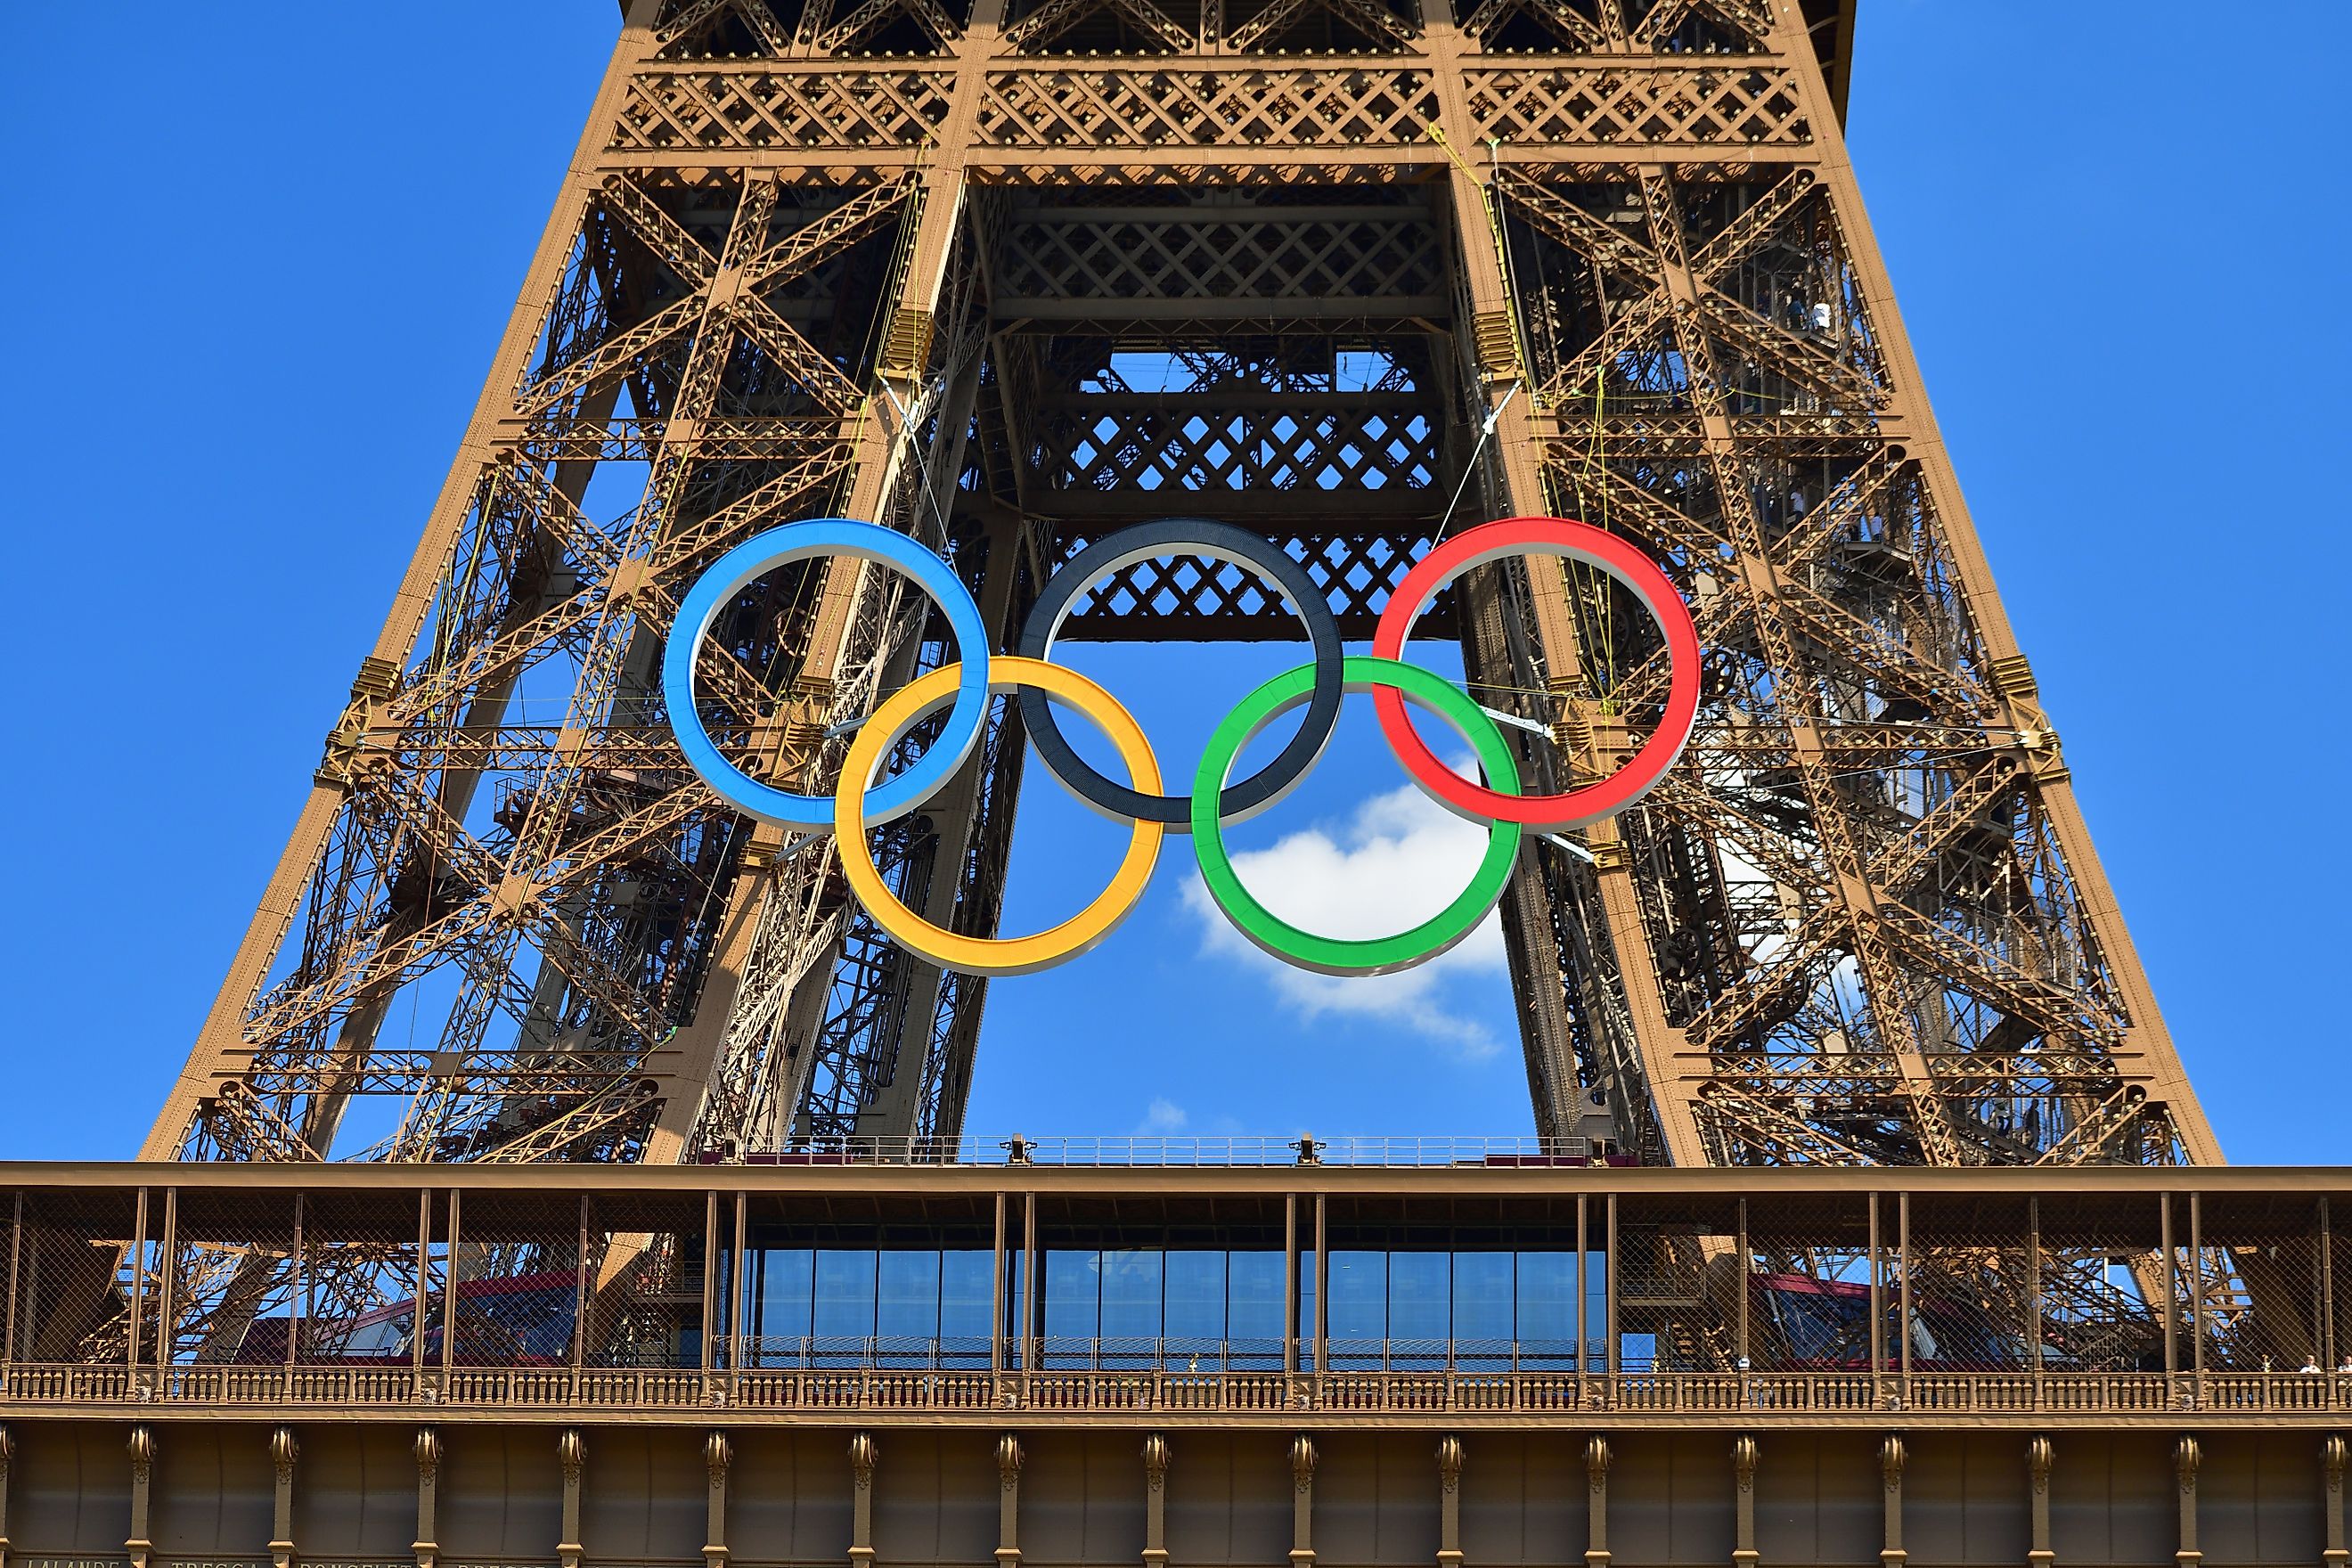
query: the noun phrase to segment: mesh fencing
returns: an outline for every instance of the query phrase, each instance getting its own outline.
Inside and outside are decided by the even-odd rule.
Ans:
[[[456,1226],[457,1243],[449,1258],[437,1335],[446,1336],[447,1365],[463,1367],[567,1368],[573,1364],[583,1282],[582,1244],[589,1199],[583,1195],[567,1203],[556,1194],[492,1191],[462,1194]]]
[[[1885,1357],[1889,1310],[1883,1290],[1874,1290],[1874,1266],[1866,1197],[1810,1197],[1749,1206],[1747,1266],[1733,1283],[1745,1296],[1724,1302],[1727,1316],[1745,1325],[1745,1355],[1753,1370],[1780,1372],[1868,1372],[1874,1352]]]
[[[1615,1249],[1607,1258],[1609,1294],[1616,1313],[1615,1360],[1620,1371],[1638,1374],[1732,1371],[1737,1355],[1739,1262],[1737,1254],[1738,1204],[1641,1203],[1620,1201]]]
[[[420,1187],[372,1179],[301,1187],[197,1180],[169,1187],[42,1187],[0,1193],[0,1370],[10,1394],[37,1399],[699,1403],[936,1398],[983,1386],[998,1350],[1028,1399],[1139,1399],[1280,1376],[1282,1343],[1134,1316],[1143,1297],[1102,1290],[1100,1316],[1056,1317],[1050,1282],[1044,1311],[1024,1315],[1020,1249],[992,1261],[987,1208],[966,1195],[915,1194],[890,1212],[791,1201],[669,1185],[562,1186],[450,1169]],[[1332,1251],[1327,1365],[1313,1366],[1315,1257],[1302,1253],[1292,1301],[1249,1297],[1255,1333],[1297,1321],[1303,1370],[1351,1400],[1451,1399],[1472,1382],[1506,1405],[1540,1377],[1618,1375],[1612,1398],[1682,1408],[1913,1400],[1921,1409],[2167,1408],[2188,1403],[2293,1410],[2352,1404],[2352,1219],[2311,1194],[2192,1186],[2172,1193],[2031,1193],[1928,1183],[1922,1191],[1595,1194],[1583,1232],[1553,1231],[1537,1252],[1508,1225],[1416,1219],[1406,1206]],[[860,1326],[843,1338],[810,1303],[835,1300],[812,1258],[864,1258]],[[1104,1231],[1100,1256],[1159,1260],[1134,1277],[1160,1281],[1164,1240]],[[1350,1292],[1347,1260],[1380,1289]],[[1241,1310],[1218,1273],[1217,1311]],[[1213,1299],[1188,1285],[1187,1312]]]
[[[2032,1224],[2028,1199],[2008,1197],[1929,1198],[1915,1194],[1909,1203],[1908,1247],[1893,1269],[1897,1318],[1893,1355],[1899,1370],[1919,1373],[2003,1373],[2032,1370],[2036,1260],[2026,1242]]]
[[[706,1317],[719,1350],[726,1345],[724,1273],[706,1268],[706,1210],[700,1194],[661,1197],[595,1194],[588,1200],[588,1247],[584,1261],[583,1363],[611,1368],[698,1368],[703,1365]]]
[[[2327,1289],[2326,1237],[2317,1203],[2206,1194],[2199,1202],[2198,1246],[2191,1260],[2191,1301],[2206,1371],[2233,1373],[2324,1372],[2323,1297]]]
[[[2143,1225],[2119,1224],[2113,1205],[2047,1197],[2038,1200],[2042,1247],[2038,1273],[2041,1367],[2045,1372],[2162,1372],[2166,1368],[2162,1302],[2168,1283],[2154,1208]]]
[[[234,1204],[220,1201],[225,1195],[191,1187],[173,1195],[173,1294],[168,1361],[172,1366],[282,1365],[292,1360],[303,1288],[298,1258],[305,1203],[301,1194],[238,1194]]]
[[[40,1363],[92,1363],[127,1365],[130,1361],[133,1278],[129,1257],[138,1227],[138,1194],[127,1191],[89,1189],[26,1192],[12,1204],[12,1230],[6,1336],[15,1360]]]

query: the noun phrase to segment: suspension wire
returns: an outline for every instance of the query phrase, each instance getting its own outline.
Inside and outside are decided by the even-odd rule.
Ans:
[[[1523,386],[1532,387],[1531,372],[1520,334],[1515,301],[1507,296],[1504,302],[1517,379],[1502,401],[1486,411],[1482,421],[1480,436],[1439,524],[1434,542],[1444,541],[1453,516],[1504,411]],[[1487,183],[1482,181],[1436,121],[1423,121],[1426,133],[1477,191],[1481,209],[1507,292],[1511,288],[1512,270],[1506,238]],[[1498,161],[1499,140],[1489,138],[1490,155]]]
[[[1482,422],[1479,438],[1466,462],[1461,478],[1438,526],[1433,543],[1444,542],[1453,515],[1471,479],[1478,470],[1478,462],[1487,443],[1494,436],[1500,416],[1518,392],[1520,384],[1514,384],[1502,401],[1487,411]]]

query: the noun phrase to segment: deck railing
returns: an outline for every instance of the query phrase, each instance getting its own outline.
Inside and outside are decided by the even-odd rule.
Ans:
[[[1415,1168],[1457,1166],[1575,1167],[1611,1163],[1584,1137],[1469,1134],[1358,1135],[1318,1137],[1310,1133],[1297,1136],[1150,1134],[1003,1135],[843,1137],[782,1152],[706,1157],[705,1163],[760,1166],[812,1166],[879,1164],[1015,1165],[1090,1168],[1325,1165]]]
[[[1169,1154],[1171,1140],[1019,1142],[989,1171],[856,1163],[841,1169],[138,1166],[0,1166],[0,1415],[9,1406],[190,1408],[837,1411],[1614,1412],[1633,1417],[1751,1410],[1816,1414],[2335,1415],[2352,1407],[2352,1173],[2242,1171],[1643,1171],[1590,1165],[1535,1139],[1315,1141],[1223,1140],[1224,1152],[1320,1162],[1265,1172],[1054,1168]],[[1434,1330],[1438,1338],[1358,1338],[1383,1327]]]
[[[0,1409],[177,1406],[232,1413],[258,1410],[392,1415],[449,1409],[521,1414],[545,1410],[641,1414],[723,1409],[748,1416],[878,1413],[1019,1412],[1038,1416],[1131,1413],[1369,1416],[1423,1414],[1557,1415],[1606,1413],[1617,1418],[1754,1414],[1774,1417],[1904,1413],[1927,1417],[2033,1415],[2115,1416],[2195,1413],[2201,1418],[2352,1414],[2352,1376],[2295,1373],[2256,1374],[1886,1373],[1846,1372],[1777,1373],[1370,1373],[1013,1372],[867,1369],[763,1369],[730,1373],[664,1368],[449,1368],[182,1366],[166,1370],[21,1362],[0,1370]]]

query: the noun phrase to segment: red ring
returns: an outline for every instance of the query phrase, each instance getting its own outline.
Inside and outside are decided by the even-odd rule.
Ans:
[[[1414,782],[1447,808],[1471,820],[1505,821],[1539,829],[1587,826],[1635,803],[1662,779],[1679,757],[1694,731],[1700,692],[1701,651],[1695,624],[1679,593],[1655,563],[1634,545],[1585,523],[1539,516],[1504,520],[1480,525],[1440,545],[1414,565],[1391,596],[1377,624],[1372,652],[1381,658],[1402,659],[1406,635],[1424,606],[1452,580],[1471,568],[1510,554],[1534,552],[1572,559],[1608,573],[1642,600],[1666,639],[1672,679],[1664,720],[1624,768],[1595,784],[1554,795],[1506,795],[1460,777],[1442,763],[1414,730],[1397,689],[1376,686],[1373,696],[1381,728],[1392,751]]]

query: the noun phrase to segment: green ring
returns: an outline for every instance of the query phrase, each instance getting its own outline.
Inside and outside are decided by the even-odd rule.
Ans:
[[[1317,666],[1308,663],[1275,677],[1246,696],[1219,725],[1202,757],[1192,792],[1191,827],[1196,858],[1209,894],[1234,927],[1261,950],[1303,969],[1337,976],[1371,975],[1405,970],[1436,957],[1465,939],[1499,900],[1510,877],[1523,835],[1519,824],[1492,823],[1485,854],[1471,884],[1441,912],[1406,931],[1376,939],[1341,940],[1304,931],[1274,916],[1240,883],[1223,843],[1216,805],[1235,760],[1259,731],[1310,696]],[[1496,724],[1464,690],[1442,677],[1412,665],[1370,656],[1348,656],[1344,661],[1344,682],[1349,693],[1386,685],[1455,728],[1471,743],[1492,790],[1516,795],[1521,788],[1517,764]]]

